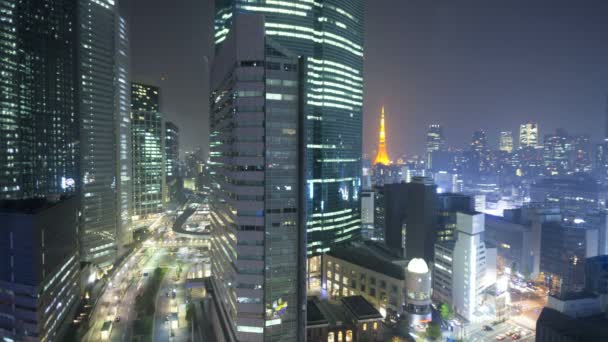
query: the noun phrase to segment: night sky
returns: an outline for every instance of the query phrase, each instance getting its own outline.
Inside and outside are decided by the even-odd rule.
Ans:
[[[393,159],[403,153],[413,154],[423,152],[426,126],[430,123],[443,123],[449,146],[461,147],[469,143],[473,130],[484,129],[492,146],[496,146],[499,130],[517,131],[519,124],[530,120],[539,122],[541,136],[561,126],[574,133],[589,132],[597,140],[602,136],[608,89],[608,0],[451,0],[368,0],[366,13],[365,66],[364,152],[371,153],[376,147],[380,104],[386,105],[389,153]],[[208,0],[131,0],[132,79],[161,86],[163,113],[181,127],[182,150],[207,147],[207,96],[205,55],[211,57],[212,3]]]

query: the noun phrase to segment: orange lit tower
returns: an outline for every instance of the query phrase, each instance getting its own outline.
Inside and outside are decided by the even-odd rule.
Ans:
[[[378,152],[376,157],[374,161],[374,165],[381,164],[386,165],[390,165],[390,160],[387,152],[386,145],[385,121],[384,107],[382,105],[381,116],[380,128],[379,137],[379,141]]]

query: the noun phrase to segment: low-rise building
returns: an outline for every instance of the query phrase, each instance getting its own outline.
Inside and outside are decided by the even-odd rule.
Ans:
[[[566,342],[589,341],[606,341],[608,337],[608,316],[601,312],[600,301],[598,297],[592,294],[584,293],[578,293],[565,295],[561,297],[549,296],[548,302],[547,306],[543,309],[536,323],[536,342]]]
[[[307,304],[307,341],[331,342],[376,341],[382,341],[382,325],[383,317],[366,299],[361,296],[342,297],[340,301],[332,301],[320,300],[316,298],[309,298]]]
[[[333,248],[330,252],[326,254],[323,263],[323,282],[325,290],[330,298],[336,298],[355,295],[361,295],[384,315],[402,313],[405,302],[405,273],[406,261],[402,259],[381,245],[370,242],[366,243]]]

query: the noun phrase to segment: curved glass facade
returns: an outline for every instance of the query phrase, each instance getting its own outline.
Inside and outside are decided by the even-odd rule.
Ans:
[[[328,252],[333,244],[348,241],[360,234],[360,217],[359,194],[361,171],[361,137],[363,90],[363,26],[364,0],[316,0],[286,1],[264,0],[257,1],[245,0],[217,0],[216,5],[215,32],[214,38],[217,47],[223,42],[231,27],[235,13],[252,12],[265,14],[266,34],[290,50],[306,58],[305,102],[306,124],[307,239],[307,255],[313,256]]]

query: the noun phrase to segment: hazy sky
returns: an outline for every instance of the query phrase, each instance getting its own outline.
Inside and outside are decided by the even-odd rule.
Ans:
[[[443,124],[449,145],[456,146],[468,145],[473,130],[484,129],[491,144],[496,145],[499,130],[517,131],[519,123],[532,120],[540,124],[541,136],[561,126],[575,133],[589,132],[598,140],[603,133],[608,87],[608,0],[368,0],[366,13],[365,58],[364,152],[371,153],[376,147],[380,104],[386,105],[389,153],[394,158],[403,153],[419,153],[423,151],[426,126],[431,123]],[[163,112],[181,127],[183,149],[207,146],[207,90],[205,86],[206,69],[205,56],[213,53],[210,45],[212,4],[204,0],[131,0],[132,68],[134,80],[156,84],[161,87]]]

